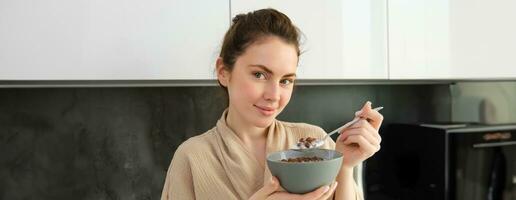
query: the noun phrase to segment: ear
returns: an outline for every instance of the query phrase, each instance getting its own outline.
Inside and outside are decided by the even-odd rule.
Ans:
[[[230,79],[230,73],[225,66],[221,57],[219,57],[216,62],[216,70],[218,81],[225,87],[227,87],[228,84]]]

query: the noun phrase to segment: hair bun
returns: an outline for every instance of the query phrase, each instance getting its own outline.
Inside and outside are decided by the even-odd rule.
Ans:
[[[233,24],[235,24],[239,21],[240,21],[247,16],[245,15],[247,14],[239,14],[235,16],[232,20]]]

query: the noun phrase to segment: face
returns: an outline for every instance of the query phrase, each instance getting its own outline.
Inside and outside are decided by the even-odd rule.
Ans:
[[[293,83],[296,77],[295,73],[297,68],[298,58],[295,46],[284,42],[280,39],[274,36],[264,38],[250,45],[241,56],[237,58],[233,70],[230,72],[220,69],[221,61],[218,61],[218,77],[221,84],[227,87],[229,95],[229,112],[240,120],[248,125],[265,128],[269,126],[278,114],[283,110],[290,100],[293,89]]]

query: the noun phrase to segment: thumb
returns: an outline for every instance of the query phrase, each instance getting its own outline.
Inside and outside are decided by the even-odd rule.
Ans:
[[[361,109],[361,110],[356,112],[355,115],[355,116],[360,117],[358,116],[362,116],[362,114],[369,112],[371,109],[372,111],[372,103],[369,101],[367,101]]]

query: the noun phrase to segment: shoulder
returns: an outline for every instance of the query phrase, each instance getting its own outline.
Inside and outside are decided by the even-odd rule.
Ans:
[[[289,122],[277,121],[280,123],[288,130],[293,134],[302,136],[303,137],[311,136],[312,137],[320,137],[325,135],[327,133],[320,127],[315,125],[304,123],[299,123]]]
[[[173,160],[182,159],[186,159],[190,160],[200,156],[200,154],[204,154],[208,153],[213,152],[212,149],[216,143],[216,139],[214,129],[211,129],[204,133],[203,134],[191,137],[179,145],[174,153]]]

